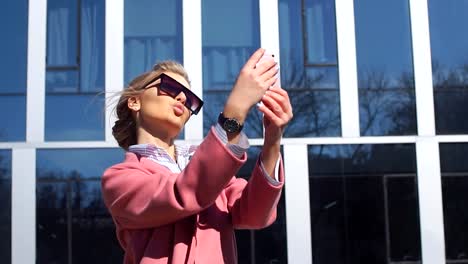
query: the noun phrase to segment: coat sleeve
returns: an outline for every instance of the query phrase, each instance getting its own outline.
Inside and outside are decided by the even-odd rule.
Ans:
[[[187,166],[181,173],[177,174],[172,173],[150,160],[143,158],[139,160],[135,157],[133,161],[129,161],[129,157],[134,153],[127,153],[127,158],[125,162],[114,166],[105,171],[102,180],[102,188],[104,201],[115,221],[123,228],[134,229],[156,227],[167,224],[197,213],[211,205],[245,161],[246,155],[241,159],[236,158],[217,137],[211,131],[200,145]]]
[[[248,228],[249,229],[258,229],[266,227],[272,224],[276,219],[276,212],[278,203],[284,183],[284,173],[282,160],[280,158],[280,164],[278,173],[279,185],[274,185],[265,177],[267,177],[261,169],[259,159],[253,171],[248,182],[243,179],[232,179],[226,189],[226,194],[228,206],[228,210],[230,211],[234,227],[238,229]]]

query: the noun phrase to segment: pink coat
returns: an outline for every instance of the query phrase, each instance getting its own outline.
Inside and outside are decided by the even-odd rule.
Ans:
[[[278,174],[281,184],[277,186],[272,185],[261,171],[259,163],[255,166],[249,181],[233,176],[246,160],[246,154],[241,160],[234,156],[211,130],[207,137],[200,145],[187,166],[181,173],[172,173],[165,167],[143,157],[139,159],[135,154],[128,152],[124,162],[113,166],[105,171],[102,180],[102,188],[105,203],[115,221],[118,239],[125,252],[124,264],[187,263],[237,263],[237,255],[234,228],[260,229],[271,224],[276,220],[276,209],[284,181],[283,165],[281,161]]]

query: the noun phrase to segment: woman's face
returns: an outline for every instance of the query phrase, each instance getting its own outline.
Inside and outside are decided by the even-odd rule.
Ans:
[[[190,111],[184,105],[186,98],[185,94],[181,92],[177,96],[172,97],[158,88],[158,84],[162,81],[158,79],[146,86],[151,88],[147,88],[137,97],[131,97],[128,101],[128,107],[136,113],[137,124],[152,134],[162,133],[176,137],[190,117]],[[163,72],[167,75],[186,87],[190,88],[189,84],[183,76],[170,72]]]

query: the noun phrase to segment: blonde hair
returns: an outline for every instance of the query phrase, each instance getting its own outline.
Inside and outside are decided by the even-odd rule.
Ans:
[[[128,107],[128,99],[134,96],[139,96],[147,85],[159,75],[164,72],[169,72],[177,74],[181,76],[190,84],[188,74],[182,65],[175,61],[168,60],[157,63],[153,66],[152,70],[144,73],[134,78],[124,90],[120,93],[120,97],[115,108],[117,119],[112,129],[112,133],[121,148],[128,150],[129,146],[133,145],[137,143],[136,126],[136,121],[135,121],[131,111]]]

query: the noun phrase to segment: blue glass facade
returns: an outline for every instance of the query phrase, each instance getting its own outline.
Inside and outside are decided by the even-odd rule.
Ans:
[[[392,1],[378,0],[380,1],[354,0],[355,14],[356,40],[360,115],[360,123],[361,135],[373,136],[390,135],[412,135],[417,134],[415,97],[410,24],[409,4],[407,0]]]
[[[104,263],[119,263],[124,256],[116,238],[112,219],[108,213],[101,196],[100,185],[100,180],[103,170],[113,164],[120,162],[123,158],[123,151],[119,149],[49,149],[37,151],[36,175],[37,179],[36,192],[36,215],[37,263]]]
[[[258,0],[248,1],[249,0],[231,1],[202,0],[202,45],[203,67],[203,89],[204,93],[205,109],[203,113],[203,120],[204,134],[206,134],[212,125],[216,123],[219,113],[223,111],[223,106],[241,68],[253,52],[260,47],[259,5]],[[263,130],[261,123],[261,113],[257,111],[251,111],[246,120],[245,132],[249,137],[256,138],[261,137]]]
[[[47,40],[46,75],[45,130],[45,140],[54,141],[104,140],[104,114],[105,110],[104,97],[104,28],[105,0],[75,0],[71,1],[57,0],[49,0],[47,4]]]
[[[105,168],[124,159],[122,153],[110,136],[106,111],[114,106],[105,100],[108,91],[122,88],[106,87],[106,77],[121,79],[124,85],[159,61],[169,59],[201,66],[201,72],[188,72],[191,79],[201,80],[200,95],[206,103],[195,126],[186,128],[190,140],[203,140],[189,134],[205,135],[216,120],[241,68],[251,53],[267,41],[275,41],[280,61],[282,87],[289,92],[295,117],[285,129],[282,145],[286,176],[289,186],[304,187],[308,192],[304,195],[286,185],[279,203],[277,222],[263,230],[237,230],[238,263],[297,263],[298,258],[315,263],[394,263],[422,263],[424,257],[448,263],[468,263],[468,216],[465,209],[468,172],[465,161],[468,154],[468,121],[465,117],[468,100],[468,38],[466,32],[468,5],[466,1],[427,0],[427,13],[412,7],[422,1],[396,0],[353,0],[350,18],[343,14],[343,1],[307,0],[278,0],[265,7],[260,0],[221,1],[201,0],[196,10],[183,10],[188,0],[123,0],[120,7],[121,17],[107,25],[107,10],[114,10],[116,3],[106,0],[48,0],[44,10],[44,68],[27,69],[38,49],[29,39],[37,39],[36,33],[29,30],[35,26],[39,9],[29,9],[35,2],[19,0],[3,2],[0,11],[0,31],[4,37],[0,44],[0,103],[3,107],[0,118],[0,234],[3,239],[0,248],[1,262],[16,264],[14,256],[22,255],[22,242],[37,250],[31,258],[37,263],[121,263],[123,253],[116,239],[113,223],[101,200],[100,178]],[[247,162],[237,175],[247,179],[263,144],[261,114],[253,108],[246,121],[245,132],[252,139]],[[423,80],[432,79],[432,87],[418,87],[417,48],[412,44],[425,36],[429,45],[426,56],[432,60],[432,71]],[[23,192],[23,179],[35,178],[35,217],[18,221],[22,208],[11,206],[29,194]],[[343,132],[351,125],[344,113],[351,112],[346,95],[354,92],[357,96],[356,110],[357,135],[348,136]],[[346,33],[355,36],[355,72],[351,71],[342,53],[349,44],[341,39]],[[122,58],[122,72],[108,70],[105,53]],[[23,227],[35,229],[35,239],[23,242],[15,230]],[[39,115],[42,127],[27,127],[37,109],[26,109],[40,104],[44,113]],[[105,41],[108,34],[117,34],[123,45],[121,51]],[[45,99],[28,97],[28,91],[35,91],[36,86],[43,86]],[[28,83],[28,79],[38,73],[44,76],[44,84]],[[356,84],[340,83],[342,75],[356,76]],[[418,93],[430,91],[433,99],[421,102]],[[338,30],[347,23],[354,23],[354,33]],[[421,17],[429,22],[426,35],[414,23],[422,27]],[[201,49],[183,49],[199,38]],[[262,36],[261,32],[277,32],[278,40]],[[433,122],[433,133],[421,130],[421,126]],[[199,21],[191,21],[182,14],[199,14]],[[43,129],[44,137],[34,138],[37,129]],[[426,143],[432,144],[434,151],[423,151]],[[443,224],[432,226],[435,219],[443,219]],[[428,197],[424,195],[425,190],[436,191]],[[298,247],[297,240],[308,246]],[[184,141],[184,131],[177,140]]]
[[[21,0],[7,3],[2,3],[2,7],[0,11],[0,32],[2,32],[2,40],[0,44],[0,54],[2,61],[0,64],[0,103],[6,111],[0,112],[0,119],[4,120],[2,126],[0,126],[0,142],[7,141],[24,141],[26,137],[26,105],[27,59],[27,53],[28,37],[27,33],[28,25],[28,1]],[[9,110],[14,108],[14,112]]]
[[[285,130],[284,137],[338,136],[341,134],[339,89],[338,76],[338,64],[336,44],[336,33],[335,6],[334,1],[313,0],[301,1],[297,0],[291,1],[278,1],[279,15],[280,51],[281,61],[281,85],[289,92],[294,112],[294,119]]]
[[[429,18],[431,34],[431,45],[432,59],[433,81],[437,134],[466,134],[468,131],[468,121],[466,117],[466,106],[468,102],[468,36],[463,33],[468,20],[466,15],[468,8],[468,3],[465,1],[447,1],[429,0]]]

